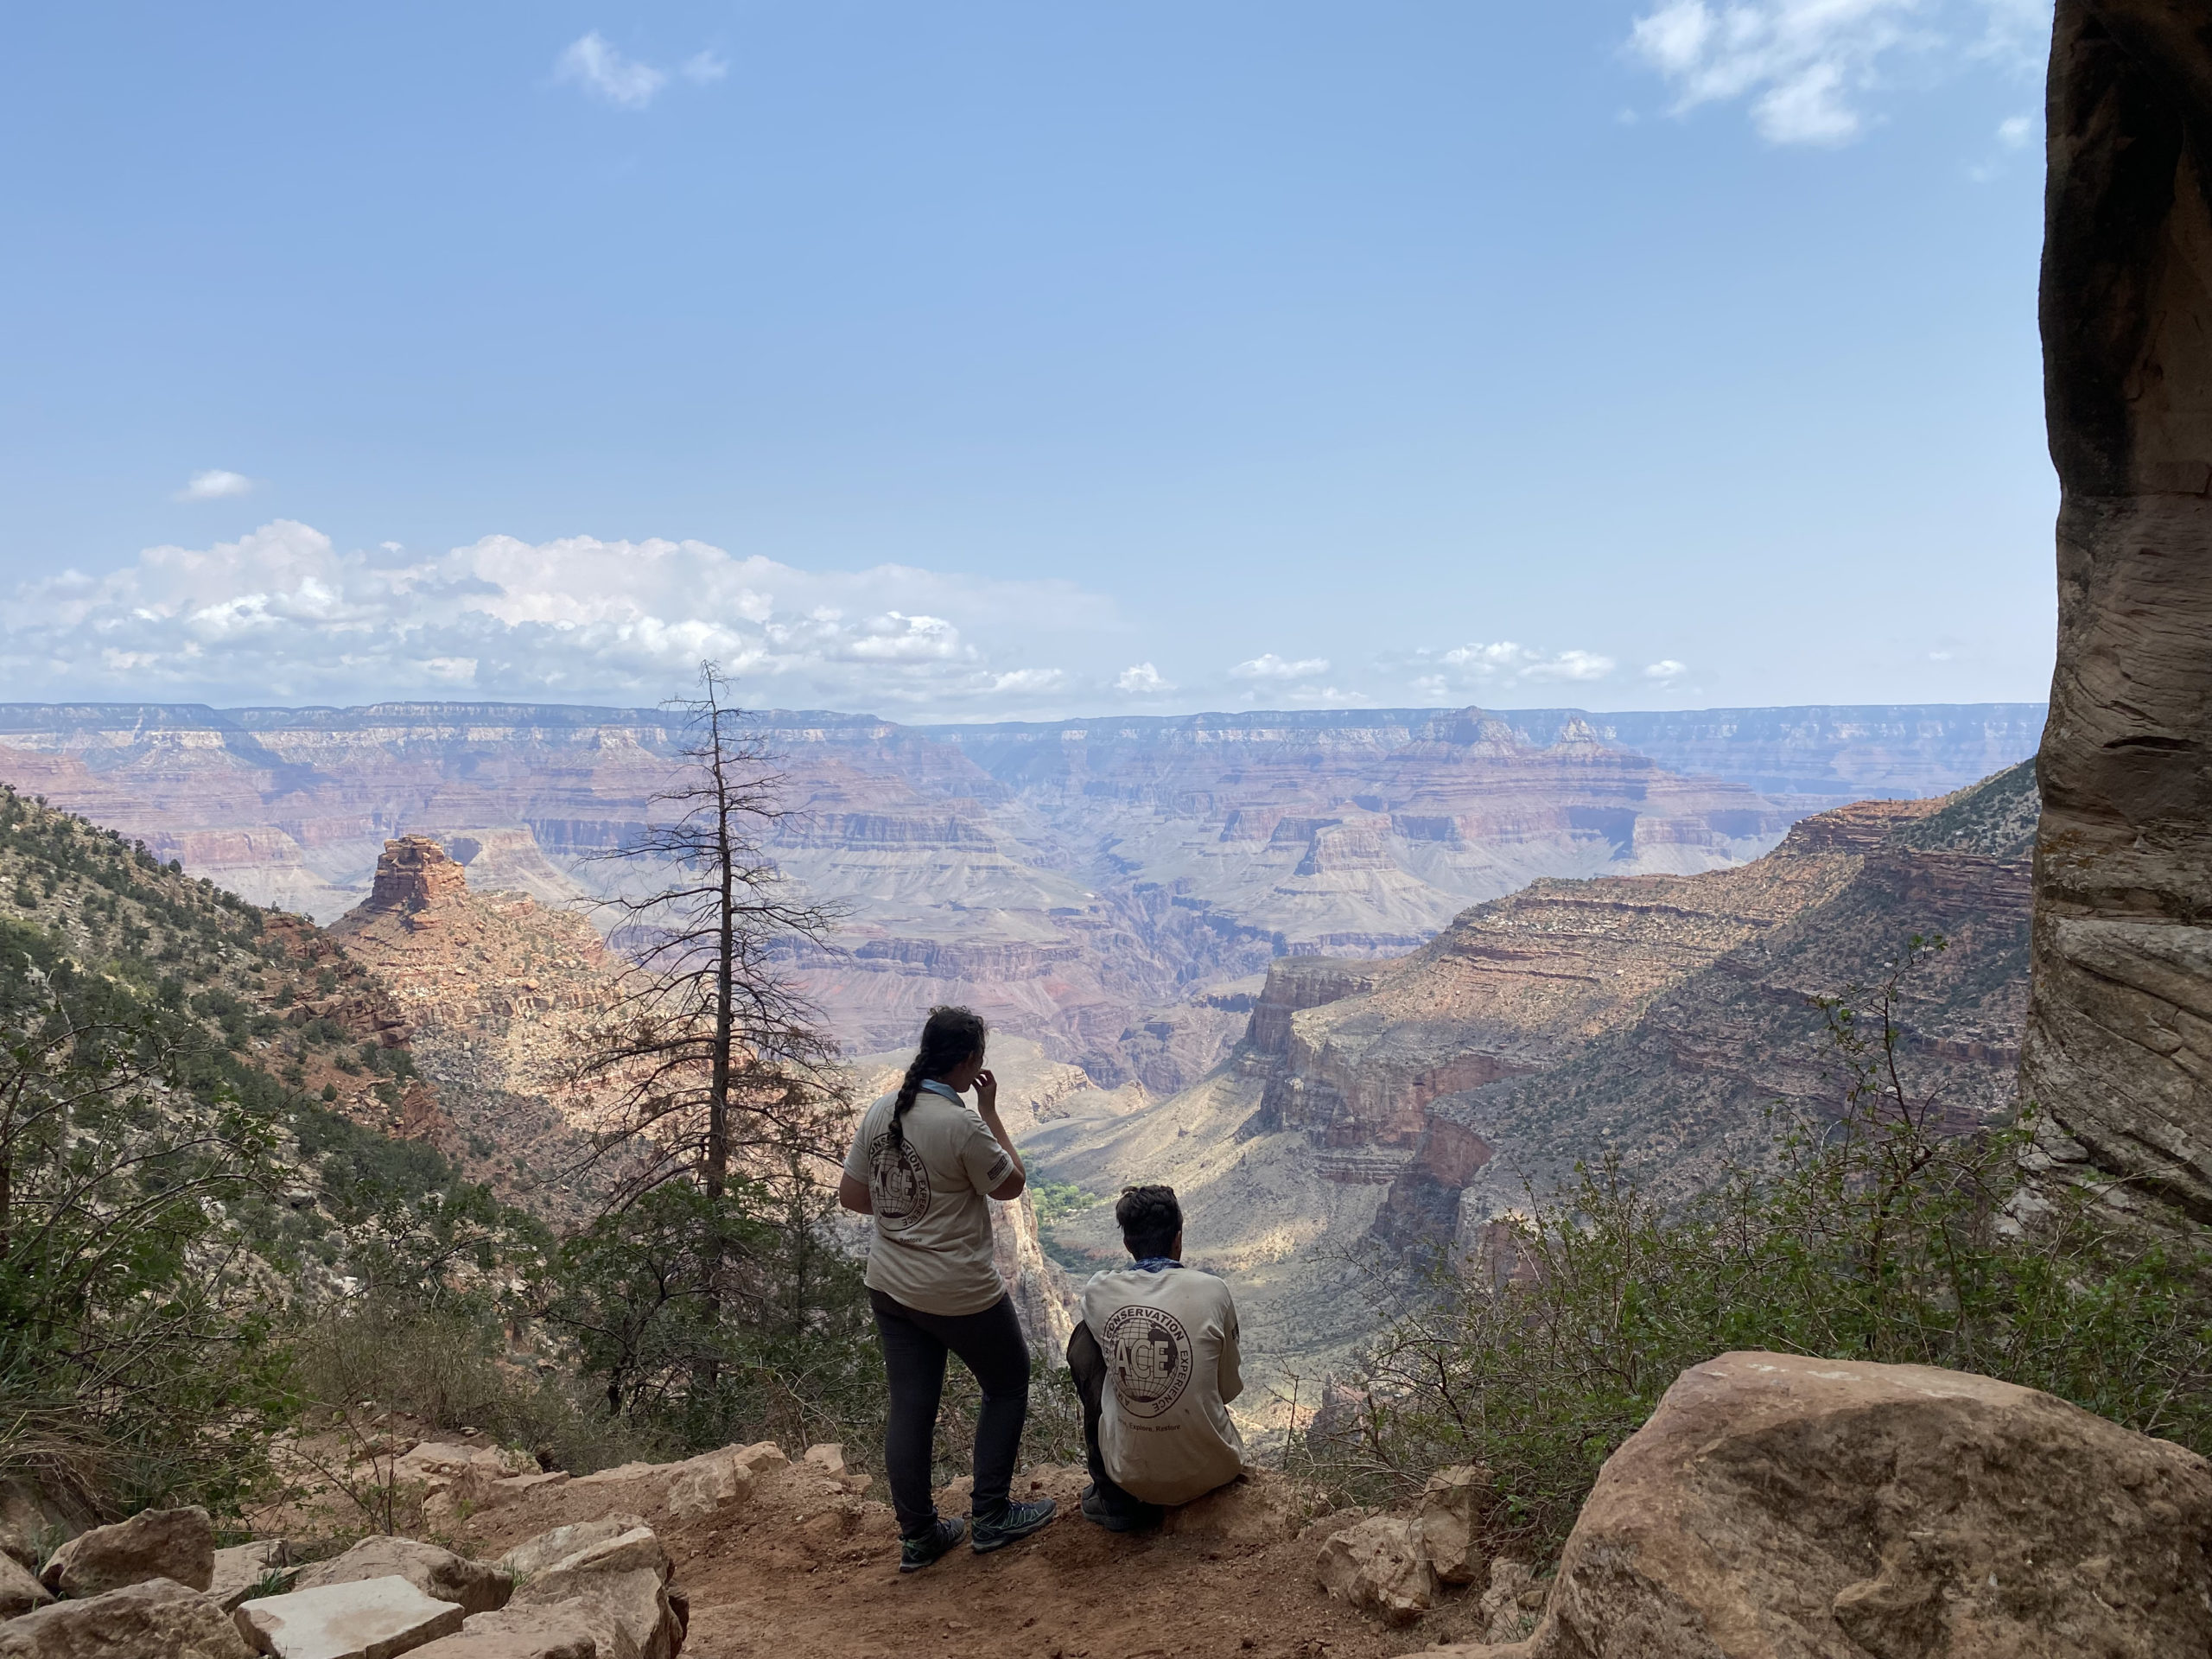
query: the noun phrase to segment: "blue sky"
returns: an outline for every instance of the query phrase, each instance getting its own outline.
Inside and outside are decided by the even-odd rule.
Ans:
[[[47,7],[20,14],[0,75],[0,696],[328,702],[438,696],[655,702],[714,654],[755,703],[957,720],[1211,708],[1429,703],[1614,707],[2040,698],[2050,673],[2054,486],[2043,442],[2035,320],[2044,7],[2036,0],[1443,0],[569,4]]]

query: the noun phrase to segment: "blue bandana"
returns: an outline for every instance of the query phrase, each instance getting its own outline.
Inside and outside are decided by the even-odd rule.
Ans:
[[[1184,1265],[1177,1259],[1163,1256],[1139,1258],[1133,1262],[1135,1269],[1153,1272],[1160,1272],[1172,1268],[1181,1268]]]
[[[957,1103],[966,1104],[961,1094],[939,1079],[928,1079],[919,1084],[919,1090],[931,1092],[949,1099]]]

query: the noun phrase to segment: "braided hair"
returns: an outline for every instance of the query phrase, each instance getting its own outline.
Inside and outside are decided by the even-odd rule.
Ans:
[[[912,1105],[924,1081],[941,1077],[984,1050],[988,1029],[983,1019],[967,1007],[938,1006],[931,1009],[925,1024],[917,1053],[906,1071],[897,1095],[888,1134],[893,1144],[903,1144],[903,1117]]]

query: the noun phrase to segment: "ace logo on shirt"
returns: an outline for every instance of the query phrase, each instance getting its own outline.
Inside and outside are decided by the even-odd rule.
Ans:
[[[1116,1397],[1124,1412],[1135,1418],[1157,1418],[1173,1407],[1188,1385],[1194,1364],[1192,1344],[1184,1325],[1162,1309],[1130,1304],[1116,1311],[1106,1322],[1104,1350],[1113,1376]]]
[[[927,1168],[918,1153],[904,1138],[894,1141],[888,1133],[876,1136],[871,1144],[869,1159],[871,1198],[874,1217],[880,1225],[894,1229],[912,1226],[929,1211],[931,1190]]]

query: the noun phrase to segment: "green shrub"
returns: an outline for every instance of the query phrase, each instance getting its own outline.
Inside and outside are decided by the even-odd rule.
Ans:
[[[1897,971],[1859,1006],[1841,999],[1821,1001],[1847,1087],[1834,1116],[1811,1119],[1774,1109],[1764,1160],[1730,1168],[1713,1191],[1672,1211],[1649,1198],[1611,1157],[1520,1221],[1497,1224],[1484,1259],[1437,1273],[1432,1296],[1380,1333],[1331,1404],[1292,1434],[1291,1465],[1357,1499],[1402,1499],[1440,1465],[1475,1461],[1491,1469],[1500,1500],[1496,1525],[1541,1548],[1562,1540],[1605,1459],[1642,1424],[1680,1371],[1723,1351],[1750,1349],[1965,1370],[2046,1390],[2140,1431],[2212,1453],[2212,1257],[2204,1237],[2173,1237],[2120,1222],[2094,1192],[2033,1187],[2022,1172],[2031,1120],[1962,1134],[1946,1131],[1941,1101],[1911,1090],[1906,1046],[1891,1017],[1900,976],[1939,941],[1915,941]]]

